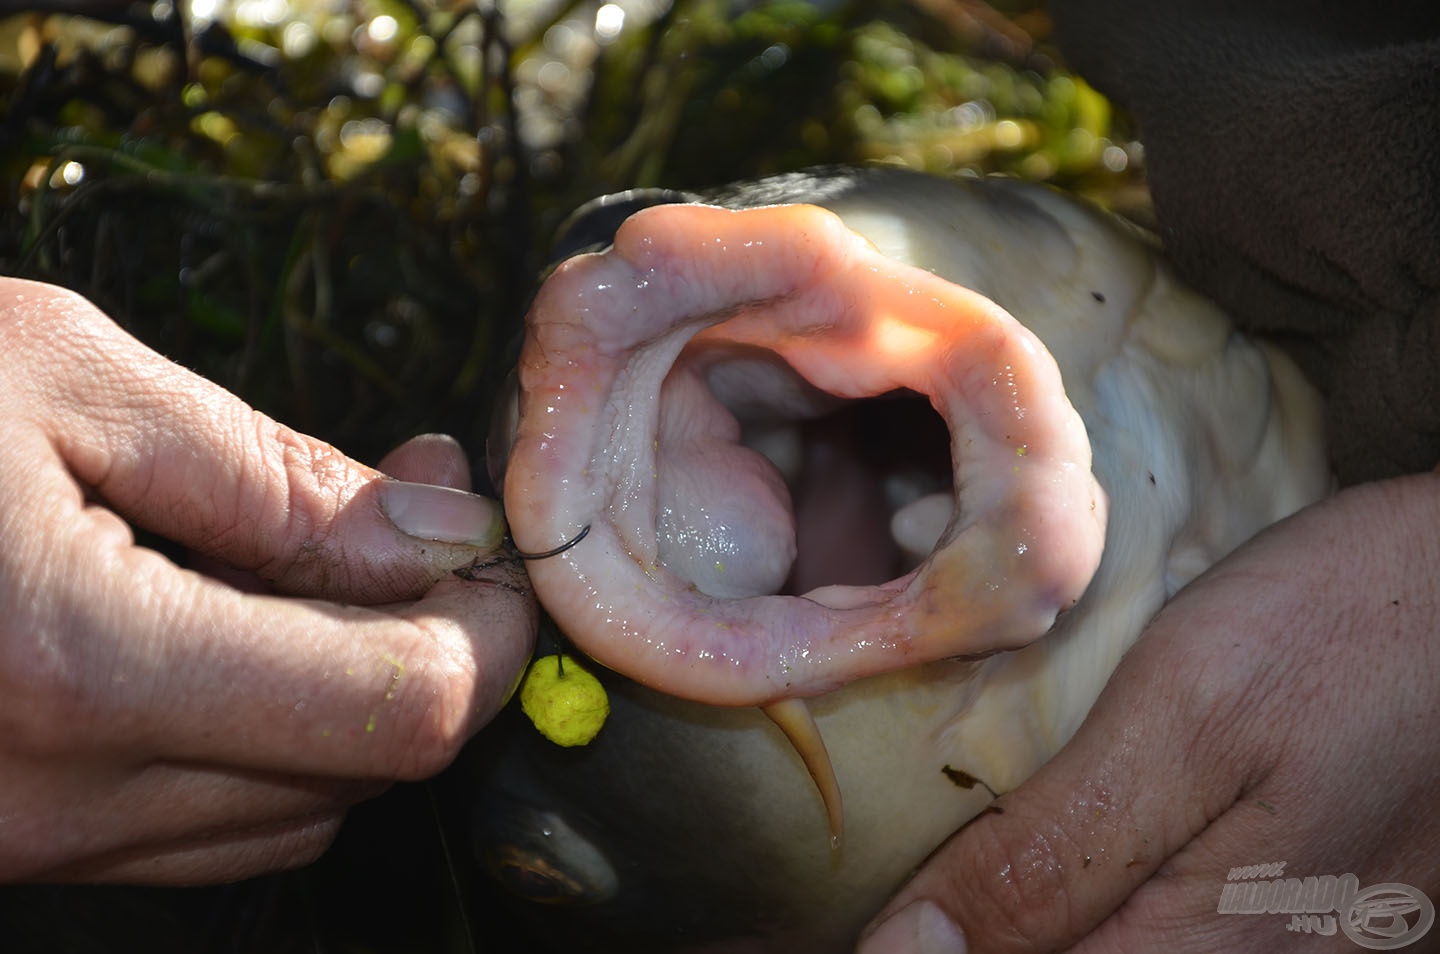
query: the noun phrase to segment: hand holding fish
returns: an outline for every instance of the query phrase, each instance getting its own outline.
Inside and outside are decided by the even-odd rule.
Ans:
[[[50,286],[6,279],[0,287],[0,352],[5,384],[0,402],[0,832],[0,880],[110,880],[185,883],[230,879],[307,862],[327,846],[346,807],[398,779],[420,779],[440,770],[505,700],[531,650],[536,618],[524,575],[501,568],[455,577],[499,545],[504,531],[496,504],[470,493],[465,457],[448,438],[417,438],[380,463],[396,481],[256,412],[233,396],[143,347],[82,298]],[[132,526],[172,541],[225,568],[209,576],[182,568],[136,542]]]
[[[949,840],[880,915],[861,952],[968,951],[972,952],[1161,950],[1258,952],[1280,950],[1292,913],[1220,914],[1230,869],[1282,862],[1284,879],[1356,874],[1361,888],[1399,881],[1434,899],[1440,889],[1440,829],[1434,817],[1440,749],[1437,617],[1440,613],[1434,580],[1440,524],[1440,476],[1425,474],[1354,487],[1264,532],[1184,590],[1160,613],[1117,671],[1079,732],[1054,760]],[[964,929],[965,948],[941,911]],[[1305,937],[1305,950],[1318,949],[1320,938]]]

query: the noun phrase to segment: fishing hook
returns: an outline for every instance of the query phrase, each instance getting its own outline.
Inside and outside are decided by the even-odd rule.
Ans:
[[[526,552],[514,547],[513,552],[519,559],[529,561],[551,558],[563,553],[576,545],[586,537],[591,529],[591,524],[586,524],[573,538],[552,549],[541,552],[533,553]]]

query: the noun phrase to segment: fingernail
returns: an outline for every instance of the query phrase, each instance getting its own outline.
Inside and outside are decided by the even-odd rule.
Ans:
[[[386,480],[380,490],[381,507],[391,522],[404,534],[421,539],[470,546],[488,550],[497,547],[503,539],[505,526],[502,509],[497,501],[478,495],[442,486]]]
[[[929,901],[918,901],[904,908],[885,921],[857,947],[857,954],[965,954],[968,947],[961,931],[938,906]]]

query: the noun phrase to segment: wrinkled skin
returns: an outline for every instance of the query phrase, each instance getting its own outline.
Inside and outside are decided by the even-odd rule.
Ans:
[[[190,884],[227,882],[308,863],[330,844],[348,807],[398,781],[437,774],[504,702],[533,645],[536,613],[522,579],[506,567],[462,581],[452,571],[492,559],[502,536],[495,503],[467,492],[470,472],[459,444],[435,435],[413,439],[380,463],[398,481],[268,417],[138,342],[88,301],[60,287],[0,278],[0,767],[0,880]],[[192,549],[191,567],[182,567],[153,548],[157,538]]]
[[[1238,865],[1282,863],[1285,880],[1354,874],[1360,892],[1382,883],[1401,883],[1434,899],[1440,895],[1440,838],[1436,818],[1440,649],[1440,597],[1434,584],[1440,510],[1440,474],[1410,475],[1349,488],[1259,533],[1168,602],[1115,672],[1087,719],[1061,753],[999,803],[1005,812],[980,816],[937,851],[882,913],[888,919],[856,954],[896,954],[937,949],[913,944],[941,909],[963,929],[971,951],[999,954],[1061,950],[1081,954],[1160,950],[1172,954],[1307,954],[1378,949],[1387,935],[1394,951],[1431,952],[1440,940],[1423,911],[1403,909],[1333,912],[1331,937],[1291,930],[1292,913],[1218,915],[1229,871]]]
[[[845,684],[809,702],[845,797],[845,841],[832,851],[818,794],[785,737],[754,708],[716,708],[675,695],[704,696],[682,678],[666,686],[667,672],[573,614],[565,635],[624,675],[607,674],[614,712],[600,737],[585,750],[557,750],[521,725],[489,734],[470,762],[477,781],[477,851],[504,884],[526,899],[566,903],[537,920],[569,949],[841,951],[926,854],[1000,792],[1016,787],[1068,740],[1142,626],[1174,591],[1265,525],[1322,496],[1328,488],[1313,394],[1285,360],[1240,338],[1216,309],[1178,285],[1144,240],[1088,209],[1044,189],[1009,183],[946,183],[899,172],[786,178],[707,198],[732,207],[802,201],[830,209],[889,259],[919,266],[1000,306],[1044,342],[1088,437],[1092,471],[1109,506],[1102,557],[1080,600],[1034,634],[948,642],[943,656],[1031,644],[984,658],[907,658],[812,683],[820,690]],[[839,583],[864,593],[936,572],[934,555],[914,568],[904,560],[905,542],[886,538],[885,461],[904,470],[917,446],[877,451],[873,433],[910,436],[934,430],[934,414],[918,402],[870,402],[911,416],[857,429],[853,406],[836,414],[774,362],[750,362],[771,377],[736,391],[801,399],[729,406],[753,444],[769,449],[793,502],[797,552],[786,592]],[[552,612],[605,599],[625,611],[626,594],[605,590],[605,576],[577,574],[588,538],[563,557],[530,565],[539,597]],[[544,477],[518,442],[506,475],[507,506],[518,543],[529,550],[555,545],[530,530],[537,497],[514,494]],[[955,416],[946,414],[954,446],[935,455],[955,470],[962,525],[977,484]],[[662,208],[631,221],[630,243],[714,220]],[[742,285],[743,320],[766,322],[766,290],[744,297],[748,270],[707,251],[701,264]],[[770,630],[774,603],[723,595],[708,598]],[[562,488],[538,503],[548,513],[585,509]],[[660,460],[655,495],[683,484]],[[806,416],[807,446],[776,421]],[[544,401],[527,405],[523,369],[519,434]],[[707,700],[742,704],[771,701],[771,696],[744,693]],[[930,527],[941,551],[964,534]],[[591,507],[586,520],[625,522]],[[683,578],[686,570],[662,562],[662,572]],[[1033,620],[1029,596],[1014,602]],[[667,528],[642,527],[663,542]],[[965,585],[953,574],[938,589]],[[1066,544],[1040,534],[1037,546]]]

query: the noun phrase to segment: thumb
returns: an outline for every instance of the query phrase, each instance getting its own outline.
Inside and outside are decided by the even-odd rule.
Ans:
[[[33,308],[47,330],[48,360],[32,365],[27,412],[39,420],[75,478],[133,524],[270,581],[283,591],[351,602],[374,603],[414,598],[451,572],[501,544],[505,527],[497,502],[450,488],[391,480],[319,440],[297,432],[252,409],[229,392],[150,351],[80,297],[39,285],[16,306]]]
[[[1190,724],[1187,718],[1146,719],[1137,714],[1154,711],[1158,699],[1172,707],[1186,695],[1163,665],[1169,636],[1153,632],[1131,649],[1082,727],[1060,753],[1017,789],[1005,795],[941,846],[862,934],[859,954],[913,954],[937,952],[1030,952],[1060,950],[1072,946],[1119,908],[1168,858],[1183,847],[1238,797],[1236,783],[1225,773],[1196,771],[1204,762],[1172,726]]]

